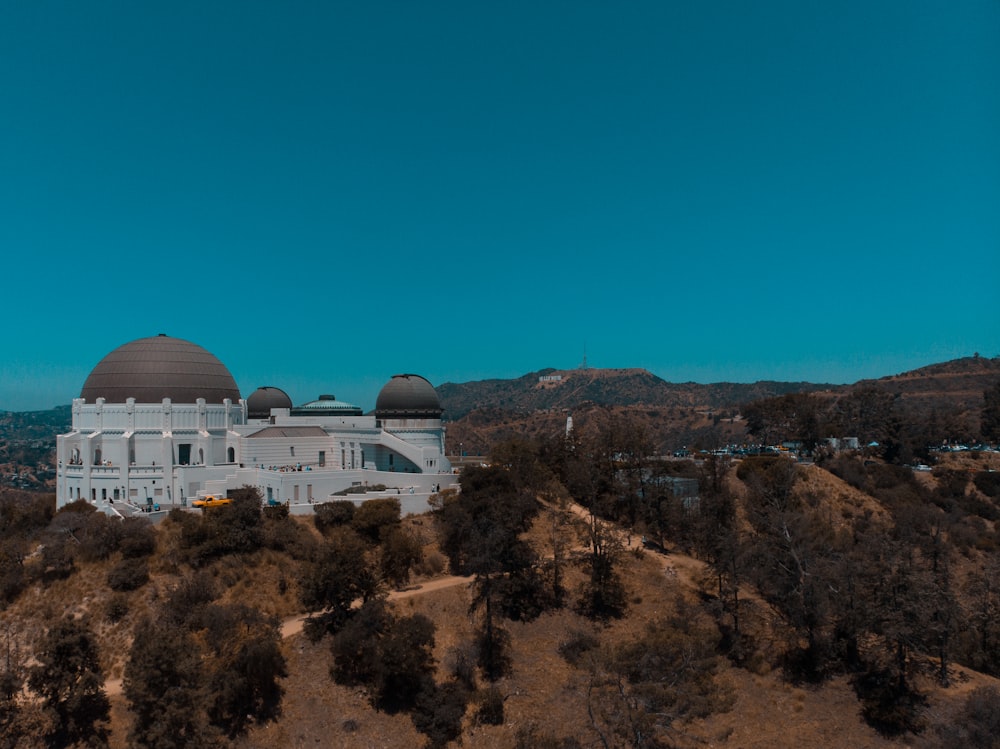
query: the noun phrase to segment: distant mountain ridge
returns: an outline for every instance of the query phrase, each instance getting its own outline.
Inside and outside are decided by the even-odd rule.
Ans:
[[[461,383],[444,383],[436,388],[448,420],[459,420],[474,410],[495,409],[517,412],[575,408],[585,403],[609,406],[687,407],[713,409],[735,408],[752,401],[791,393],[818,392],[837,394],[861,388],[878,388],[914,402],[924,401],[968,408],[981,404],[983,391],[1000,379],[1000,357],[989,358],[976,355],[929,365],[907,372],[840,385],[804,382],[760,381],[752,383],[671,383],[641,368],[609,369],[585,368],[563,370],[547,368],[512,379],[494,379]]]
[[[487,454],[491,445],[514,436],[553,435],[565,430],[567,416],[572,415],[576,425],[613,415],[626,415],[632,423],[646,429],[662,452],[697,444],[712,447],[746,440],[746,424],[741,417],[742,407],[752,402],[794,393],[814,393],[831,404],[852,394],[876,389],[893,397],[898,418],[912,424],[923,424],[944,440],[978,433],[984,392],[1000,381],[1000,359],[974,356],[931,365],[911,371],[845,385],[765,381],[750,383],[670,383],[643,369],[545,369],[508,380],[495,379],[457,384],[448,382],[436,388],[447,418],[449,447],[452,452]]]
[[[935,407],[945,402],[954,407],[965,409],[982,407],[983,392],[1000,378],[1000,357],[988,358],[977,355],[930,365],[914,370],[873,380],[861,380],[853,388],[873,387],[897,394],[913,406]]]
[[[560,370],[548,368],[507,380],[496,379],[463,383],[445,383],[436,388],[447,419],[458,420],[475,410],[490,409],[524,412],[575,408],[585,403],[610,406],[685,407],[715,409],[735,407],[744,402],[791,393],[821,391],[840,391],[850,386],[796,382],[761,381],[753,383],[670,383],[642,368],[614,369],[587,368]]]

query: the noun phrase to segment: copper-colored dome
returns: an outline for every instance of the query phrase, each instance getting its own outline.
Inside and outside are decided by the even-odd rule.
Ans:
[[[80,397],[91,403],[102,396],[108,403],[123,403],[130,397],[141,403],[158,403],[169,397],[172,402],[191,404],[203,397],[207,403],[220,403],[227,398],[238,403],[240,395],[236,382],[226,367],[212,354],[194,343],[162,335],[139,339],[122,345],[103,358],[92,371],[83,385]]]
[[[382,389],[377,398],[375,410],[376,417],[382,419],[405,418],[440,418],[443,411],[437,394],[430,382],[416,374],[401,374],[394,376]]]
[[[291,408],[293,404],[290,397],[280,388],[269,386],[261,386],[247,398],[247,414],[250,419],[262,419],[270,417],[272,408]]]

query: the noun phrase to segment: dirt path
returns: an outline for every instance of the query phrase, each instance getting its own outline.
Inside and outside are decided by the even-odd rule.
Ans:
[[[447,576],[426,581],[402,590],[394,590],[388,594],[387,599],[391,601],[403,599],[471,582],[473,578],[469,576]],[[282,638],[286,639],[300,633],[307,615],[297,615],[282,622],[281,629]]]
[[[389,593],[387,597],[389,601],[404,599],[459,585],[470,583],[474,579],[470,576],[447,576],[426,581],[402,590],[395,590]],[[283,621],[280,628],[282,638],[286,639],[301,633],[306,615],[297,615]],[[119,678],[106,680],[105,685],[106,694],[110,697],[122,695],[123,680]]]
[[[676,551],[646,551],[660,561],[666,575],[671,577],[675,577],[683,584],[693,589],[698,589],[706,568],[705,563],[695,558]],[[623,538],[624,547],[628,550],[635,550],[643,547],[643,536],[633,534],[623,528],[619,525],[610,521],[604,521],[619,531]],[[590,511],[575,502],[569,502],[567,508],[573,515],[586,522],[590,522]]]

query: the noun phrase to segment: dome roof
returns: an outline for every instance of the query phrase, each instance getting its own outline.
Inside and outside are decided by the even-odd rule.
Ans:
[[[271,408],[292,408],[292,402],[289,396],[282,390],[276,387],[262,386],[257,389],[247,398],[247,417],[253,419],[262,419],[270,417]]]
[[[363,415],[361,407],[342,401],[337,401],[334,395],[320,395],[317,400],[292,408],[291,416],[303,416],[307,415],[322,416]]]
[[[437,394],[430,382],[417,374],[400,374],[394,376],[382,389],[377,398],[375,410],[376,417],[381,419],[404,418],[440,418],[443,411]]]
[[[160,334],[126,343],[105,356],[92,371],[84,383],[80,397],[91,403],[102,397],[110,403],[124,403],[129,396],[141,403],[159,403],[166,397],[177,403],[195,403],[198,398],[204,398],[207,403],[221,403],[226,397],[236,403],[241,397],[234,378],[220,360],[203,348],[187,341]]]

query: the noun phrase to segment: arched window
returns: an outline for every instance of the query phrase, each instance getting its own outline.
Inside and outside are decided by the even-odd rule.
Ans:
[[[233,447],[229,447],[227,450],[227,462],[231,463],[235,463],[235,451]]]

